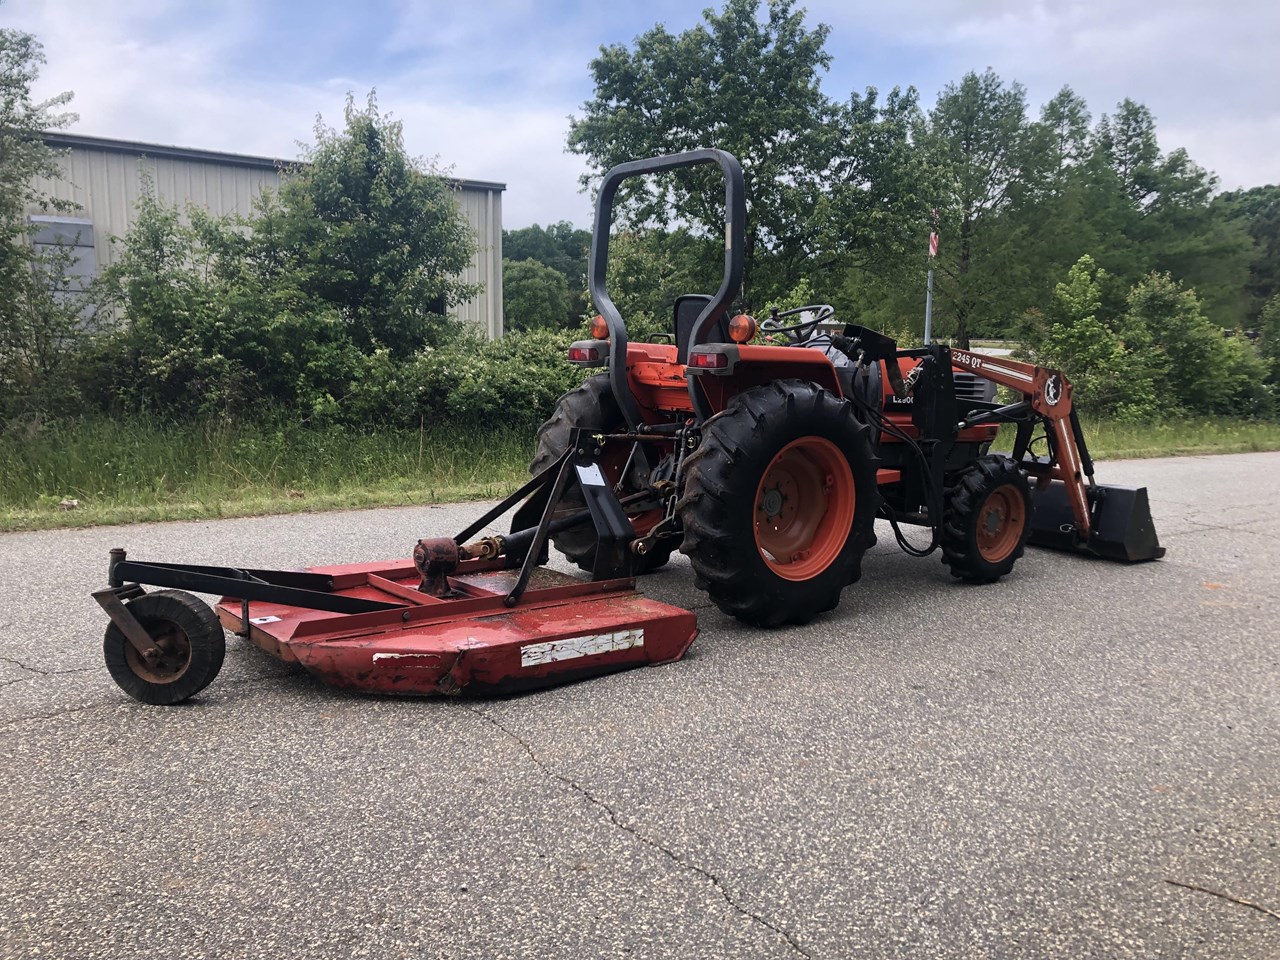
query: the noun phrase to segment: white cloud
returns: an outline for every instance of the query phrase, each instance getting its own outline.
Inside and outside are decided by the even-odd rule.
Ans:
[[[549,6],[536,0],[502,0],[470,5],[398,0],[362,8],[317,2],[310,20],[249,0],[219,3],[213,12],[173,0],[9,0],[2,8],[9,23],[38,35],[50,59],[37,92],[47,95],[72,88],[81,133],[291,158],[309,140],[316,113],[337,124],[345,95],[377,87],[381,106],[404,121],[407,145],[414,154],[436,155],[460,177],[505,182],[504,220],[508,227],[566,219],[587,226],[591,203],[578,189],[582,159],[563,152],[569,117],[591,93],[588,64],[602,43],[629,42],[659,19],[678,32],[698,23],[702,4],[656,0],[643,7],[620,9],[607,5]],[[833,24],[828,49],[836,58],[824,89],[837,98],[866,85],[917,84],[927,105],[945,83],[989,64],[1006,79],[1025,83],[1034,107],[1068,83],[1087,99],[1096,117],[1127,95],[1147,104],[1156,115],[1163,147],[1186,146],[1195,160],[1219,174],[1225,187],[1280,181],[1280,30],[1280,4],[1211,5],[1195,0],[1140,4],[1133,0],[969,0],[901,0],[894,4],[864,0],[804,0],[811,21]]]
[[[946,82],[958,81],[964,72],[992,67],[1003,79],[1023,82],[1034,110],[1065,84],[1087,99],[1095,118],[1126,97],[1145,103],[1155,114],[1162,148],[1187,147],[1195,161],[1218,173],[1225,187],[1280,181],[1280,107],[1280,6],[1271,0],[1213,3],[1202,0],[1032,0],[975,0],[962,4],[936,0],[901,0],[894,4],[841,0],[809,0],[810,19],[833,24],[829,48],[837,53],[834,73],[843,80],[857,62],[842,61],[838,51],[858,38],[891,45],[904,58],[891,82],[917,84],[927,105]],[[885,84],[882,78],[867,77],[860,82]]]
[[[590,201],[577,190],[582,161],[563,153],[570,105],[540,102],[526,90],[468,90],[455,55],[449,63],[423,56],[398,71],[295,80],[241,76],[231,67],[256,24],[243,8],[227,7],[219,17],[201,20],[199,30],[172,20],[172,5],[112,3],[109,16],[94,2],[40,3],[18,0],[9,11],[15,26],[34,32],[44,45],[48,62],[36,92],[43,97],[68,88],[76,92],[72,107],[81,117],[76,133],[288,158],[298,156],[298,142],[310,142],[317,113],[330,125],[338,124],[348,90],[360,99],[376,85],[381,109],[403,120],[407,147],[414,155],[435,156],[458,177],[507,183],[503,221],[511,227],[566,218],[582,224],[590,220]],[[542,67],[559,78],[564,64],[549,58]],[[406,23],[400,44],[416,32]]]

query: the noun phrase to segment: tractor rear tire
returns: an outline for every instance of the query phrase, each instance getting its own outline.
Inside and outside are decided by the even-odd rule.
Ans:
[[[586,428],[603,432],[622,431],[626,425],[612,392],[609,375],[603,374],[591,377],[561,397],[553,414],[538,430],[536,452],[529,471],[535,475],[549,466],[569,448],[573,427]],[[597,548],[597,534],[592,523],[587,521],[552,536],[553,545],[567,558],[586,571],[592,570]],[[648,573],[664,565],[679,545],[679,537],[657,540],[646,555],[633,555],[633,572],[638,575]],[[586,503],[577,480],[570,477],[557,513],[572,513],[586,508]],[[606,476],[616,484],[625,465],[626,448],[616,443],[613,448],[621,454],[607,452],[601,466]],[[657,518],[643,516],[632,519],[638,535],[646,534]]]
[[[860,578],[863,554],[875,541],[873,526],[879,502],[877,466],[869,428],[857,420],[850,403],[808,381],[783,380],[748,389],[732,398],[723,411],[704,422],[701,446],[686,460],[684,493],[677,506],[686,533],[682,550],[690,557],[697,583],[723,612],[756,627],[807,623],[817,614],[837,607],[843,589]]]
[[[1014,461],[1005,456],[989,455],[978,459],[953,475],[945,488],[941,544],[942,558],[953,576],[971,583],[991,583],[1008,574],[1023,553],[1031,527],[1031,494],[1026,476]]]
[[[225,633],[217,616],[209,606],[195,596],[180,590],[159,590],[141,595],[127,604],[127,608],[152,638],[163,655],[156,661],[148,664],[114,623],[108,625],[104,638],[104,659],[111,677],[123,691],[139,701],[153,705],[172,705],[194,696],[210,684],[220,671],[225,655]]]

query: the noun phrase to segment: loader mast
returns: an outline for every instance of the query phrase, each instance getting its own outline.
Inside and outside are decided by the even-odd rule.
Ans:
[[[1093,482],[1093,466],[1072,401],[1072,386],[1059,371],[1003,357],[994,357],[959,348],[951,348],[952,367],[977,375],[1022,394],[1023,401],[962,420],[958,428],[963,429],[991,419],[1010,419],[1013,415],[1034,413],[1043,421],[1051,452],[1047,460],[1026,457],[1035,420],[1024,417],[1019,420],[1013,456],[1044,487],[1054,480],[1063,482],[1075,525],[1075,533],[1080,542],[1087,542],[1093,532],[1086,486]]]

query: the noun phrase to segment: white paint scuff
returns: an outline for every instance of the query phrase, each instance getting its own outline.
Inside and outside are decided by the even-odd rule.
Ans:
[[[529,644],[521,648],[521,667],[529,667],[565,660],[625,650],[644,646],[644,632],[643,627],[609,633],[568,638],[548,642]]]

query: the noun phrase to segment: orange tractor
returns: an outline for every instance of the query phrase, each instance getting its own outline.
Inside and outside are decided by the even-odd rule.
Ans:
[[[854,325],[836,326],[831,306],[815,305],[774,314],[759,325],[749,315],[728,316],[742,279],[745,212],[741,166],[724,151],[704,150],[619,165],[605,174],[597,204],[589,273],[590,292],[600,311],[591,340],[574,343],[569,358],[579,365],[607,369],[562,398],[554,415],[540,430],[535,472],[565,451],[572,428],[589,428],[604,441],[601,468],[619,493],[637,495],[629,509],[637,538],[632,545],[637,573],[655,569],[679,547],[689,556],[700,586],[725,613],[756,625],[802,623],[837,605],[843,589],[858,579],[877,516],[888,521],[903,549],[918,556],[939,550],[954,576],[973,582],[992,582],[1010,571],[1028,540],[1134,562],[1161,556],[1144,490],[1098,486],[1071,399],[1071,386],[1059,372],[940,345],[901,350],[887,337]],[[718,164],[724,175],[726,236],[724,280],[715,296],[684,296],[675,303],[671,343],[633,343],[606,287],[613,200],[623,179],[704,163]],[[554,541],[566,556],[589,568],[596,543],[589,524],[563,530]],[[988,453],[1002,422],[1017,425],[1012,456]],[[901,532],[904,523],[929,529],[928,546],[913,546]],[[786,336],[786,346],[752,344],[758,331]],[[995,403],[997,384],[1018,394],[1014,403]],[[563,510],[576,506],[571,490]],[[1029,452],[1042,442],[1044,455]]]
[[[694,614],[639,595],[633,577],[663,565],[677,548],[688,555],[699,585],[724,612],[753,625],[803,623],[838,604],[843,589],[858,580],[877,517],[888,522],[903,550],[921,557],[938,550],[954,576],[981,584],[1009,573],[1028,541],[1130,562],[1161,557],[1145,490],[1097,484],[1066,379],[1057,371],[935,344],[908,350],[873,330],[835,323],[833,308],[820,304],[773,314],[761,323],[728,310],[742,282],[745,211],[742,170],[734,157],[717,149],[619,164],[604,176],[597,203],[588,278],[598,310],[592,339],[572,344],[570,361],[604,370],[567,394],[541,429],[530,481],[454,537],[422,539],[407,560],[288,571],[139,562],[112,550],[107,587],[93,594],[110,618],[103,651],[112,677],[129,694],[148,703],[176,703],[203,690],[222,666],[226,627],[277,658],[299,662],[327,684],[378,693],[505,692],[681,658],[698,633]],[[725,270],[717,293],[677,299],[668,343],[633,343],[606,286],[613,201],[624,179],[697,165],[717,164],[725,180]],[[591,574],[585,581],[546,569],[549,542]],[[988,452],[1002,423],[1016,427],[1011,455]],[[928,530],[928,544],[913,544],[903,533],[904,524]],[[223,594],[215,613],[187,591]],[[484,534],[511,511],[510,533]],[[776,335],[785,345],[751,343],[758,332]],[[997,384],[1013,392],[1013,403],[996,402]]]

